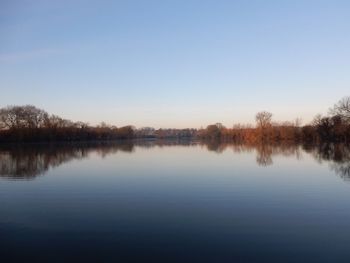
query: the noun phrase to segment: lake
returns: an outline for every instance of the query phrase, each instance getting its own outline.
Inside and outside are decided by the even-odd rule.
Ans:
[[[171,140],[167,141],[138,141],[121,143],[47,144],[0,145],[0,255],[3,262],[264,262],[350,262],[350,149],[341,144],[311,145],[277,144],[273,145],[244,145],[214,142],[180,141]]]

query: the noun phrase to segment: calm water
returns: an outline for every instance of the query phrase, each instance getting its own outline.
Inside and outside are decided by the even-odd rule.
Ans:
[[[8,146],[0,146],[0,262],[215,262],[350,262],[350,150],[342,145],[303,146],[289,145],[224,145],[217,143],[169,142],[143,142],[120,144],[75,144]]]

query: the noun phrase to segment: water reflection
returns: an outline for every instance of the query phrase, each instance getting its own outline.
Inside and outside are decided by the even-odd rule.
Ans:
[[[0,177],[14,180],[19,179],[32,179],[37,176],[42,175],[50,169],[70,161],[87,158],[92,152],[103,158],[108,155],[120,152],[125,152],[132,153],[136,147],[145,148],[181,146],[191,147],[198,146],[213,152],[220,154],[225,151],[232,150],[234,154],[247,153],[251,153],[256,155],[256,163],[260,166],[264,167],[272,165],[274,156],[282,156],[300,159],[303,152],[309,154],[319,163],[325,162],[329,163],[330,169],[345,180],[350,180],[350,147],[343,144],[304,145],[294,144],[243,144],[223,143],[219,141],[208,141],[202,142],[187,140],[143,140],[139,141],[117,142],[82,143],[56,144],[0,145]]]
[[[222,143],[215,141],[205,142],[209,151],[214,151],[218,153],[221,153],[229,149],[231,149],[234,153],[255,152],[256,154],[256,161],[258,165],[263,166],[268,166],[273,164],[273,155],[282,155],[286,157],[294,157],[300,160],[301,152],[300,145],[296,144],[290,144],[286,143],[282,144],[240,144],[226,143]]]
[[[77,159],[83,159],[88,157],[90,153],[94,152],[103,157],[109,154],[113,154],[119,151],[132,152],[134,148],[134,144],[129,142],[127,143],[107,143],[63,144],[46,144],[2,145],[0,148],[0,176],[9,178],[10,179],[31,179],[43,174],[51,168],[57,167],[64,163]]]
[[[346,181],[350,181],[350,149],[349,145],[339,144],[324,144],[313,147],[304,147],[304,150],[312,154],[316,160],[321,163],[325,161],[330,163],[330,169]]]

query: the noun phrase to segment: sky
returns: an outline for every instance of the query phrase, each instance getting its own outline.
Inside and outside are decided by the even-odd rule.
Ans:
[[[204,127],[209,124],[220,122],[229,128],[234,123],[254,123],[255,114],[262,110],[271,111],[275,121],[302,119],[304,124],[312,120],[313,116],[319,113],[326,114],[329,108],[341,98],[350,94],[350,1],[328,0],[274,0],[244,0],[238,1],[210,0],[132,0],[114,1],[62,0],[58,1],[40,0],[0,0],[0,106],[31,104],[68,119],[96,124],[103,121],[117,126],[132,125],[137,127],[150,126],[157,128]]]

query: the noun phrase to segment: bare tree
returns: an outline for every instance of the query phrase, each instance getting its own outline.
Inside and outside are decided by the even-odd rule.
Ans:
[[[9,106],[5,108],[0,109],[0,125],[7,129],[18,128],[39,128],[44,127],[49,117],[46,111],[37,108],[31,105],[26,105],[24,106]]]
[[[343,119],[347,121],[350,121],[350,96],[343,98],[334,105],[330,112],[333,115],[338,115]]]
[[[12,128],[16,126],[16,115],[14,110],[13,107],[8,106],[8,107],[0,109],[0,122],[1,122],[3,127],[8,129]]]
[[[15,128],[35,128],[44,127],[45,123],[48,118],[48,113],[43,110],[37,108],[31,105],[27,105],[23,106],[9,106],[5,108],[0,109],[0,121],[2,126],[8,129]]]
[[[263,111],[256,114],[257,132],[257,138],[262,141],[269,140],[271,136],[271,132],[272,122],[271,124],[272,118],[272,113],[265,111]]]
[[[311,125],[316,126],[320,124],[321,124],[321,122],[323,118],[321,114],[317,114],[313,119],[311,123]]]
[[[272,113],[266,111],[262,111],[262,112],[257,113],[255,119],[256,117],[257,126],[258,128],[263,129],[271,126],[272,114]]]
[[[44,127],[46,121],[49,117],[48,118],[48,113],[41,109],[39,109],[34,106],[30,105],[27,105],[22,107],[23,115],[23,121],[25,126],[29,128],[40,128]]]

